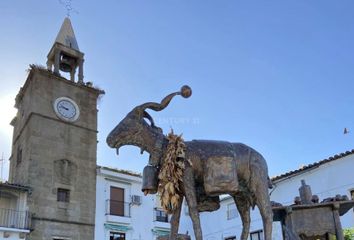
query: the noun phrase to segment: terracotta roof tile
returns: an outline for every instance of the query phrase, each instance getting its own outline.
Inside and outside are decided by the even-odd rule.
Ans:
[[[30,187],[18,184],[10,183],[6,181],[7,182],[0,182],[0,188],[2,187],[16,189],[26,191],[30,191],[31,189]]]

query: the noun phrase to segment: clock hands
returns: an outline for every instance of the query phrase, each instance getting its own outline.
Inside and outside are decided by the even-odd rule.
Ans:
[[[54,108],[55,112],[59,118],[63,119],[61,120],[69,121],[73,122],[77,120],[79,116],[80,112],[79,108],[75,102],[69,98],[65,97],[59,97],[61,98],[57,98],[54,103]]]
[[[62,108],[66,110],[68,110],[70,109],[63,106],[64,105],[59,105],[59,108]]]

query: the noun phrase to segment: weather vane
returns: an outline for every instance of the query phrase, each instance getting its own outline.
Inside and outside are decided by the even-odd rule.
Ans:
[[[59,3],[63,5],[65,7],[66,11],[67,18],[68,17],[70,17],[72,12],[77,13],[78,15],[78,11],[72,7],[72,0],[59,0]]]

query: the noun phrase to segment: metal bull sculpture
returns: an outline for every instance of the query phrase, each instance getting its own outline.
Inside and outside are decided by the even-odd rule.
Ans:
[[[247,240],[250,228],[250,207],[258,207],[262,216],[265,240],[271,240],[272,224],[272,211],[268,193],[270,184],[266,162],[262,156],[253,149],[243,144],[218,141],[194,140],[185,143],[186,147],[185,156],[186,162],[183,177],[182,192],[188,204],[190,216],[192,220],[196,240],[202,240],[202,234],[199,216],[199,212],[206,211],[213,211],[219,208],[219,194],[228,194],[232,196],[240,214],[243,225],[241,240]],[[141,148],[141,152],[146,151],[150,154],[149,165],[144,169],[143,188],[144,193],[156,193],[158,185],[157,177],[159,170],[163,163],[168,141],[160,128],[156,126],[152,117],[147,113],[146,109],[160,111],[167,107],[173,97],[177,95],[181,95],[186,98],[191,95],[191,89],[187,86],[183,86],[180,92],[173,93],[165,97],[160,103],[148,102],[134,108],[112,131],[107,138],[107,142],[110,147],[116,148],[118,153],[120,147],[126,145],[133,145]],[[176,239],[178,230],[183,197],[181,197],[177,208],[172,214],[170,239]]]

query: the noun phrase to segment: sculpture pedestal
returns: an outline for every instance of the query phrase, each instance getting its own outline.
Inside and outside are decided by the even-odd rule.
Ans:
[[[190,236],[186,234],[178,234],[177,239],[175,240],[191,240]],[[169,236],[161,236],[156,239],[158,240],[169,240]]]
[[[295,205],[289,206],[273,207],[273,221],[281,221],[284,240],[307,240],[318,239],[325,240],[330,239],[330,235],[335,236],[337,240],[344,240],[339,217],[343,215],[354,206],[354,201],[336,201],[330,202],[313,204]]]

